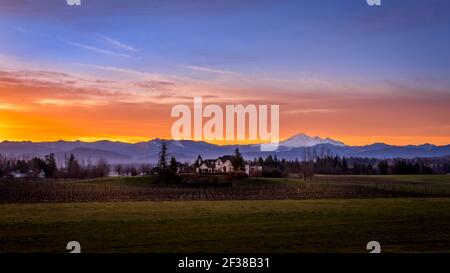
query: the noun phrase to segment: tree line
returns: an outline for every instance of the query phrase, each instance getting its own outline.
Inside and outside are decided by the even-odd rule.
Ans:
[[[260,157],[253,160],[253,164],[259,165],[263,167],[263,176],[274,177],[282,177],[292,173],[297,173],[305,177],[309,177],[314,174],[345,175],[384,175],[391,174],[395,175],[422,174],[443,174],[450,173],[450,157],[434,158],[425,158],[403,159],[398,158],[392,159],[359,158],[349,157],[327,156],[306,161],[278,159],[276,155],[270,155],[265,158]]]
[[[285,177],[291,174],[298,174],[305,179],[310,178],[315,174],[344,175],[383,175],[392,174],[397,175],[420,174],[445,174],[450,173],[450,157],[402,159],[381,159],[329,156],[319,157],[309,160],[290,160],[280,159],[275,155],[270,155],[265,158],[260,157],[246,163],[262,166],[262,176],[269,177]],[[28,159],[18,159],[10,158],[0,155],[0,177],[7,177],[15,173],[19,173],[31,178],[41,177],[59,179],[85,179],[107,177],[112,170],[119,176],[131,176],[156,174],[162,183],[175,182],[179,180],[177,174],[182,166],[185,172],[195,172],[195,166],[177,162],[175,157],[169,157],[166,143],[162,143],[156,168],[149,164],[129,165],[119,164],[112,166],[104,159],[100,159],[94,164],[81,164],[72,153],[66,161],[64,167],[58,168],[54,154],[47,155],[43,158],[35,157]],[[246,162],[238,148],[233,155],[234,170],[242,171]]]
[[[109,174],[110,166],[105,159],[99,159],[96,164],[81,165],[72,153],[66,162],[65,167],[58,168],[54,154],[48,154],[44,158],[34,157],[30,159],[18,159],[5,157],[0,155],[0,177],[19,175],[26,178],[42,178],[65,179],[82,179],[106,177]]]

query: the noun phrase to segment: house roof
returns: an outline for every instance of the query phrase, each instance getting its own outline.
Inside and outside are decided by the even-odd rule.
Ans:
[[[217,158],[222,160],[222,162],[227,162],[225,161],[230,160],[230,162],[233,162],[233,156],[229,155],[227,155]]]
[[[202,162],[203,164],[203,160],[200,154],[195,161],[194,164],[195,167],[197,167],[201,166]]]
[[[203,163],[209,168],[214,168],[215,166],[215,164],[216,160],[214,159],[205,159],[207,160],[203,160],[203,162],[201,163]]]
[[[231,162],[233,162],[233,156],[231,155],[224,155],[226,156],[222,156],[216,159],[203,159],[200,163],[200,165],[198,161],[202,158],[201,157],[200,155],[195,162],[196,167],[197,166],[201,166],[203,164],[204,164],[209,168],[215,168],[216,161],[220,159],[222,162],[226,162],[228,160]]]

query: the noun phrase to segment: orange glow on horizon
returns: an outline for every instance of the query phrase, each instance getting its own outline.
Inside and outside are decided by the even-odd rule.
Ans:
[[[115,142],[132,143],[146,142],[157,138],[161,139],[170,140],[170,136],[165,135],[145,136],[110,135],[88,136],[64,135],[50,136],[48,137],[42,136],[47,131],[44,127],[41,132],[37,131],[34,135],[37,137],[9,137],[10,135],[5,130],[5,128],[0,127],[0,142],[6,141],[19,142],[23,141],[40,142],[48,142],[65,141],[72,142],[76,141],[91,142],[103,141],[103,140]],[[366,137],[362,136],[336,136],[318,135],[323,138],[328,137],[332,139],[340,141],[349,146],[362,146],[375,143],[383,143],[400,146],[409,145],[434,144],[435,145],[448,145],[450,142],[450,137],[399,136],[370,136]],[[267,142],[255,141],[234,141],[218,140],[214,141],[202,140],[205,142],[218,145],[245,145],[266,143]],[[281,137],[281,141],[288,139],[291,135]],[[314,134],[306,134],[312,137],[317,136]]]
[[[133,143],[151,140],[155,138],[170,139],[170,127],[176,119],[170,117],[171,107],[177,102],[164,101],[167,96],[171,99],[178,99],[192,108],[194,94],[190,85],[178,87],[186,92],[185,96],[173,98],[167,95],[161,95],[157,98],[147,97],[146,93],[129,93],[107,92],[102,89],[88,88],[76,88],[53,83],[37,84],[33,81],[4,78],[0,78],[0,141],[56,141],[60,140],[73,141],[78,140],[91,142],[105,140]],[[450,95],[443,93],[437,93],[433,96],[425,95],[421,96],[404,94],[362,95],[345,96],[340,94],[297,94],[283,93],[278,96],[272,92],[263,92],[257,88],[243,90],[220,86],[207,89],[210,95],[219,92],[230,94],[233,104],[280,104],[280,139],[285,139],[301,132],[311,136],[327,137],[343,142],[348,145],[364,145],[380,142],[396,145],[414,145],[427,143],[439,145],[450,144],[450,124],[448,118],[450,114]],[[259,141],[212,141],[211,143],[222,145],[231,144],[255,144]],[[205,104],[215,103],[221,105],[225,103],[221,98],[205,95]]]

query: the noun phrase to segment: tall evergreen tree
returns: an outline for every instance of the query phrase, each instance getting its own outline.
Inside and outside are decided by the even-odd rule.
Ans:
[[[55,177],[56,174],[58,169],[57,168],[55,157],[53,153],[50,154],[45,156],[45,169],[44,167],[45,176],[46,178]]]
[[[167,146],[166,142],[163,141],[161,144],[161,149],[159,153],[158,168],[158,174],[161,180],[161,182],[166,183],[168,173],[167,158]]]
[[[243,169],[245,165],[245,161],[240,152],[238,148],[236,148],[234,152],[233,159],[233,163],[232,161],[233,166],[236,171],[239,171]]]
[[[178,170],[178,162],[177,162],[175,157],[171,157],[169,169],[172,174],[176,174]]]
[[[161,145],[161,149],[159,153],[158,168],[160,172],[162,171],[166,171],[167,169],[167,144],[164,142],[162,142]]]
[[[77,160],[73,154],[71,154],[67,163],[67,174],[69,178],[80,178],[81,176],[81,167]]]

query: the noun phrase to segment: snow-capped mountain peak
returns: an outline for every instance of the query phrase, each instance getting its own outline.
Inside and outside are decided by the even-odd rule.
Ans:
[[[307,147],[311,147],[320,144],[329,144],[337,146],[346,146],[345,144],[339,141],[328,138],[321,138],[317,136],[313,137],[311,137],[307,135],[302,133],[303,134],[297,134],[282,142],[281,141],[281,146],[290,147],[290,148]]]

